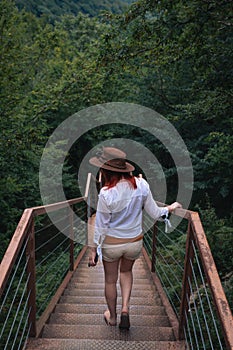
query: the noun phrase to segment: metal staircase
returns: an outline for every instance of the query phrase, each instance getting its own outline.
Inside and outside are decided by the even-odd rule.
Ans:
[[[170,235],[164,232],[164,228],[144,217],[144,242],[143,255],[134,266],[134,285],[130,309],[131,327],[128,332],[121,332],[118,327],[107,327],[103,319],[105,308],[102,265],[98,264],[97,268],[87,268],[87,246],[85,242],[87,225],[82,224],[90,215],[91,191],[92,178],[89,174],[85,193],[83,197],[45,206],[26,209],[23,214],[0,265],[0,349],[6,350],[15,349],[68,349],[96,349],[100,348],[115,349],[189,349],[218,350],[233,349],[233,323],[232,314],[221,283],[198,213],[181,209],[175,211],[174,217],[183,217],[180,227]],[[57,213],[51,222],[49,213]]]
[[[95,349],[99,348],[112,349],[185,349],[185,342],[176,341],[173,330],[164,306],[152,278],[143,256],[137,261],[134,267],[134,284],[130,307],[131,327],[129,331],[122,331],[117,327],[106,326],[103,316],[106,306],[104,295],[104,284],[102,264],[99,263],[97,267],[93,268],[87,268],[88,257],[86,253],[71,280],[60,299],[48,322],[44,327],[41,339],[31,339],[26,348],[27,350],[44,349]],[[118,299],[120,303],[120,290],[118,287]]]

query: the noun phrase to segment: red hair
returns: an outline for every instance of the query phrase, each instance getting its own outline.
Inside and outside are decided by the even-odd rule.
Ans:
[[[137,187],[135,177],[129,173],[109,171],[105,169],[101,169],[103,176],[104,184],[102,184],[108,188],[106,189],[109,189],[113,187],[122,179],[124,179],[128,181],[132,186],[135,190]]]

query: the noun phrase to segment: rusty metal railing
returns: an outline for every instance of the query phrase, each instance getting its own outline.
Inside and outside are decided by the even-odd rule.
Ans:
[[[90,189],[92,185],[92,177],[89,173],[85,193],[83,197],[45,206],[26,209],[23,214],[0,266],[0,314],[0,348],[5,350],[23,348],[24,343],[29,336],[39,336],[48,318],[62,294],[87,247],[76,257],[79,251],[75,251],[74,210],[69,210],[63,219],[69,233],[64,240],[59,238],[59,243],[55,243],[55,248],[51,248],[51,241],[60,234],[52,232],[48,240],[37,245],[36,236],[41,233],[41,225],[46,219],[41,220],[43,215],[79,205],[87,204],[88,211],[87,216],[92,215],[92,201],[96,194],[90,198]],[[177,209],[174,214],[183,218],[188,222],[187,235],[183,230],[177,229],[168,236],[159,225],[148,224],[149,217],[144,220],[145,232],[144,247],[150,257],[151,270],[163,289],[167,295],[167,299],[163,298],[177,339],[185,339],[190,349],[233,349],[233,326],[232,315],[219,278],[218,274],[200,219],[198,213]],[[52,272],[54,276],[61,272],[61,278],[56,289],[51,291],[47,301],[44,292],[40,290],[39,279],[44,277],[43,273],[47,270],[46,261],[51,265],[51,260],[63,268]],[[38,311],[38,306],[44,301],[43,309]],[[47,291],[48,284],[44,283]],[[38,271],[43,272],[38,275]],[[169,304],[165,301],[169,299]]]
[[[157,222],[154,226],[149,217],[145,217],[145,231],[144,246],[150,258],[151,270],[159,281],[169,300],[169,304],[172,305],[177,322],[175,328],[176,337],[180,340],[185,339],[189,349],[204,349],[208,350],[229,349],[233,349],[233,325],[232,314],[221,283],[198,213],[181,209],[177,209],[174,214],[185,219],[181,223],[181,227],[167,234],[164,231],[163,227]],[[187,222],[187,228],[184,228]]]
[[[6,252],[2,260],[0,268],[0,348],[5,350],[12,349],[22,349],[27,338],[39,336],[49,316],[63,292],[79,262],[86,250],[86,232],[82,232],[82,244],[77,236],[80,232],[79,227],[75,228],[75,219],[74,214],[76,210],[79,210],[78,216],[86,219],[86,203],[90,181],[90,175],[88,175],[86,192],[83,197],[78,198],[54,204],[26,209],[21,218]],[[51,223],[47,213],[59,212],[58,216],[60,221],[59,226],[65,228],[60,231],[56,227],[56,223]]]

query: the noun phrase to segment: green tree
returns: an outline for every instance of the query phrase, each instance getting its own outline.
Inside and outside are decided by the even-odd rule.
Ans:
[[[195,176],[195,190],[193,198],[193,203],[200,201],[205,205],[203,191],[208,193],[212,204],[216,208],[218,215],[228,215],[232,210],[232,172],[233,166],[231,154],[232,114],[232,36],[231,5],[228,1],[190,1],[186,2],[164,0],[160,1],[141,0],[134,3],[124,15],[116,17],[108,15],[107,20],[113,28],[111,34],[107,33],[102,42],[102,61],[114,77],[124,76],[126,81],[130,78],[133,86],[134,96],[133,101],[153,108],[168,118],[177,128],[187,145],[193,160]],[[227,171],[222,171],[226,166],[226,158],[228,163]]]
[[[67,1],[61,0],[49,0],[51,1],[43,0],[15,0],[16,4],[20,10],[25,9],[39,17],[44,15],[48,20],[53,22],[57,19],[64,15],[68,14],[77,16],[80,12],[92,17],[96,16],[102,11],[109,11],[115,13],[121,13],[127,8],[127,4],[131,2],[130,0],[107,0],[103,1],[93,0],[71,0]]]
[[[39,120],[33,118],[33,114],[27,115],[26,111],[24,107],[25,98],[32,87],[34,71],[38,56],[33,56],[34,47],[33,44],[33,34],[38,28],[38,23],[35,23],[33,16],[29,14],[19,14],[12,2],[4,1],[0,2],[1,24],[0,29],[1,37],[1,47],[0,51],[1,59],[1,68],[0,72],[1,86],[1,112],[0,127],[1,131],[0,148],[1,173],[0,178],[1,204],[1,212],[3,213],[1,223],[1,231],[8,235],[11,230],[15,227],[18,218],[23,209],[32,203],[36,204],[39,199],[35,200],[34,193],[37,187],[37,178],[38,158],[40,154],[40,145],[44,143],[43,133],[46,128],[46,124],[43,119]]]

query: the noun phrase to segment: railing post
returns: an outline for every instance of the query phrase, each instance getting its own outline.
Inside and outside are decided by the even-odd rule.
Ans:
[[[36,336],[36,277],[35,256],[35,241],[34,222],[34,218],[32,218],[31,221],[29,232],[29,236],[26,249],[26,261],[28,261],[27,266],[27,277],[28,275],[27,291],[29,296],[28,303],[29,315],[28,322],[30,331],[29,334],[32,338]]]
[[[193,261],[194,257],[193,244],[192,246],[193,235],[192,228],[190,220],[189,219],[187,236],[186,243],[186,250],[184,267],[184,271],[182,285],[182,289],[181,302],[180,309],[179,330],[179,338],[180,340],[184,339],[184,327],[186,322],[186,318],[185,316],[188,311],[189,306],[188,301],[189,301],[191,292],[190,285],[192,278],[192,273],[191,264]]]
[[[70,242],[70,271],[74,271],[74,235],[73,218],[73,206],[71,206],[69,210],[69,219],[70,235],[69,234]]]
[[[153,226],[153,230],[152,245],[152,251],[151,268],[151,272],[155,272],[156,257],[157,243],[157,234],[158,230],[157,223],[156,221]]]

